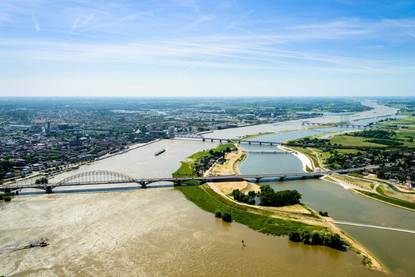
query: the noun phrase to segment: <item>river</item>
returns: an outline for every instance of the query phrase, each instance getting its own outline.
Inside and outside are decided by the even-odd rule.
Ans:
[[[359,257],[350,251],[345,253],[325,247],[315,247],[289,242],[287,238],[264,235],[237,223],[226,224],[186,200],[182,194],[167,184],[154,184],[145,189],[125,185],[121,188],[105,187],[62,188],[50,195],[29,191],[13,199],[11,203],[0,205],[1,222],[0,227],[0,275],[37,276],[67,275],[72,276],[219,276],[295,276],[299,275],[316,276],[376,276],[380,274],[369,270],[362,265]],[[76,172],[100,169],[111,170],[137,177],[169,176],[179,165],[179,161],[194,152],[209,148],[215,144],[192,141],[165,140],[90,164],[70,173],[55,178],[59,179]],[[285,186],[296,187],[304,194],[304,202],[317,209],[323,207],[336,219],[349,219],[348,213],[361,214],[361,218],[352,218],[356,221],[370,217],[369,221],[359,221],[380,224],[378,220],[385,213],[385,218],[395,217],[399,210],[352,194],[335,185],[316,180],[288,183],[276,183],[272,185],[277,189]],[[251,154],[241,166],[242,171],[253,169],[270,170],[288,170],[301,168],[301,163],[291,155],[263,155]],[[347,231],[357,237],[376,254],[383,253],[376,248],[389,248],[395,239],[383,237],[384,241],[378,246],[376,238],[383,230],[372,236],[373,230],[346,227]],[[12,251],[18,246],[42,237],[48,238],[50,244],[46,247]],[[402,263],[387,263],[394,273],[401,275],[413,273]],[[287,122],[288,128],[281,122],[274,131],[288,130],[302,123]],[[392,248],[389,254],[396,257],[402,253],[392,251],[401,247],[401,243]],[[249,127],[247,131],[234,132],[233,136],[249,134],[253,127]],[[325,192],[327,203],[313,195]],[[168,150],[156,158],[153,153],[163,148]],[[384,113],[385,108],[377,107],[373,116]],[[414,219],[396,216],[396,223]],[[347,199],[337,209],[333,208],[340,199]],[[404,238],[401,234],[394,232],[390,236]],[[246,249],[241,247],[242,238],[247,243]],[[411,255],[404,252],[405,258],[410,259]],[[390,259],[384,254],[382,261]],[[366,117],[368,112],[364,112],[361,117]],[[407,236],[411,243],[414,237]],[[362,203],[359,208],[354,202]]]

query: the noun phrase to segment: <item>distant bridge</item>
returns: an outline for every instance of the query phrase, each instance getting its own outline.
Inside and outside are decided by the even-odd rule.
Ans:
[[[274,154],[285,155],[289,155],[293,153],[286,151],[269,150],[250,150],[245,152],[249,153],[266,154]]]
[[[223,138],[218,138],[204,137],[197,135],[176,135],[175,139],[176,138],[181,139],[187,140],[185,139],[192,140],[199,140],[205,142],[211,142],[228,143],[232,143],[232,142],[241,144],[258,145],[265,145],[276,146],[281,144],[281,142],[270,141],[252,140],[247,140],[241,139],[235,138],[237,139]]]
[[[122,173],[104,170],[101,170],[82,172],[63,179],[57,183],[39,184],[34,183],[28,184],[20,184],[18,183],[2,185],[0,187],[0,191],[9,192],[25,189],[40,189],[44,190],[50,194],[55,187],[75,186],[100,185],[117,184],[125,184],[132,183],[139,184],[145,189],[149,183],[164,182],[171,182],[178,186],[183,182],[195,180],[203,182],[223,182],[250,181],[259,182],[266,179],[271,180],[277,180],[281,181],[289,179],[298,179],[319,178],[325,175],[330,175],[336,173],[342,174],[343,173],[357,172],[365,170],[377,168],[377,166],[369,166],[367,167],[355,168],[339,170],[334,170],[308,173],[304,172],[296,173],[257,174],[228,175],[218,176],[194,177],[181,177],[177,178],[171,177],[149,178],[134,178]]]

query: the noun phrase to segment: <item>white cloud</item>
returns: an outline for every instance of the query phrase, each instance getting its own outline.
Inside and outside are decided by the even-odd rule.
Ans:
[[[40,31],[40,26],[36,18],[34,13],[32,13],[32,22],[35,30],[38,32]]]

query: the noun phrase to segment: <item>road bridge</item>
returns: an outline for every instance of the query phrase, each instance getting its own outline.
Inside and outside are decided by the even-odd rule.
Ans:
[[[223,138],[203,137],[202,136],[192,135],[187,136],[183,135],[176,135],[176,137],[174,138],[185,140],[197,140],[205,142],[209,142],[230,143],[237,143],[241,144],[258,145],[262,145],[277,146],[281,144],[282,142],[269,141],[253,140],[247,140],[241,139],[235,138],[237,139]]]
[[[233,175],[213,176],[191,177],[166,177],[144,178],[134,178],[125,174],[104,170],[89,171],[78,173],[53,183],[41,184],[32,183],[28,184],[21,184],[17,183],[11,184],[5,184],[0,186],[0,191],[9,192],[25,189],[40,189],[44,190],[50,194],[55,187],[79,186],[98,185],[121,184],[126,184],[133,183],[141,185],[145,189],[148,184],[160,182],[171,182],[178,186],[184,182],[196,180],[204,183],[209,182],[225,182],[248,181],[252,181],[257,183],[261,181],[281,181],[293,179],[298,179],[319,178],[325,175],[350,173],[377,168],[376,166],[369,166],[367,167],[355,168],[339,170],[333,170],[307,173],[309,172],[282,173],[268,174],[247,174]]]
[[[271,154],[288,155],[293,153],[286,151],[269,150],[250,150],[245,152],[249,153],[266,154]]]

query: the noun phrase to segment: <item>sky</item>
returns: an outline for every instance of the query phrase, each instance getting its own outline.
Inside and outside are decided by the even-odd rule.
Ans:
[[[129,0],[105,1],[93,0],[0,0],[0,96],[257,96],[415,96],[415,1],[351,0],[303,1],[249,0]]]

